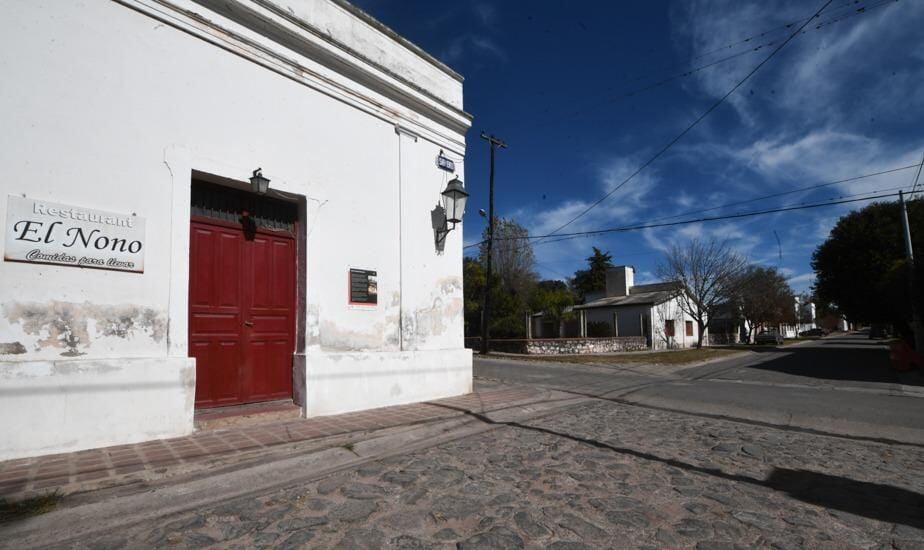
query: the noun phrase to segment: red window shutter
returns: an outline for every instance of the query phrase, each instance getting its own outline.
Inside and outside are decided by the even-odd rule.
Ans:
[[[686,321],[685,323],[686,335],[692,337],[693,335],[693,322],[691,321]]]

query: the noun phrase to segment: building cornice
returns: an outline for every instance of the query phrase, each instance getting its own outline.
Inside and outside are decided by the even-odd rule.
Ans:
[[[412,42],[402,36],[363,10],[357,7],[347,0],[329,0],[333,3],[339,6],[381,33],[408,49],[418,56],[454,79],[460,83],[464,81],[463,76]]]
[[[462,154],[464,150],[464,135],[471,125],[471,115],[422,90],[382,67],[345,49],[337,42],[323,37],[320,31],[309,32],[307,23],[264,6],[273,4],[264,0],[256,0],[246,3],[236,0],[112,0],[186,32],[395,125],[411,128],[426,139]]]

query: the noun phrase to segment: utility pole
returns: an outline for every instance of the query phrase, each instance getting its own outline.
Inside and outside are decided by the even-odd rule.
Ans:
[[[910,230],[905,201],[903,191],[899,191],[901,215],[904,237],[905,250],[907,262],[908,277],[912,314],[912,327],[914,334],[915,351],[918,355],[924,353],[924,322],[922,319],[916,293],[914,258]]]
[[[507,147],[506,143],[493,135],[489,135],[482,131],[480,137],[489,142],[490,152],[489,191],[489,226],[487,248],[486,282],[482,314],[481,341],[481,354],[486,355],[488,351],[490,316],[490,292],[491,288],[494,232],[494,190],[495,156],[496,149]]]

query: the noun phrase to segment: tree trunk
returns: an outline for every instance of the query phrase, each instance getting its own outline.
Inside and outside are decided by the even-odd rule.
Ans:
[[[703,347],[703,341],[705,329],[705,325],[701,319],[697,319],[698,331],[696,348],[697,347],[698,349]]]

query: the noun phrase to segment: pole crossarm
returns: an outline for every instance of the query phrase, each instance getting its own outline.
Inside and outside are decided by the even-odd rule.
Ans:
[[[492,147],[506,148],[508,144],[501,139],[493,135],[488,134],[482,131],[480,137],[490,143]]]

